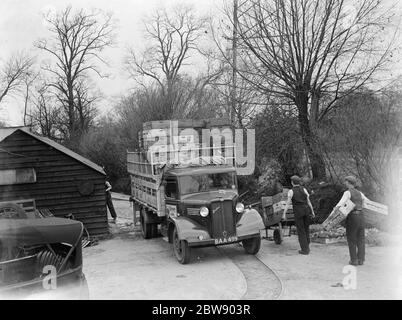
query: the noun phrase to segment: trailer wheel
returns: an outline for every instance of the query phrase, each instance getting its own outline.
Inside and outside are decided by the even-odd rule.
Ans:
[[[140,211],[140,218],[142,233],[144,239],[151,239],[153,236],[153,224],[147,223],[147,219],[148,220],[146,216],[147,214],[146,210],[143,206]]]
[[[282,238],[281,231],[279,229],[275,229],[273,233],[274,242],[279,245],[280,244],[282,243]]]
[[[257,254],[260,248],[261,242],[261,238],[260,236],[252,238],[243,240],[242,243],[243,247],[245,250],[247,254],[251,254],[253,255]]]
[[[176,257],[180,264],[187,264],[190,260],[190,248],[188,245],[187,241],[183,240],[180,240],[178,236],[177,228],[175,227],[173,231],[173,250]]]

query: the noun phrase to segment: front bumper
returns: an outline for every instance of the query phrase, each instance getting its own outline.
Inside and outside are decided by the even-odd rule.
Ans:
[[[243,240],[261,236],[259,231],[265,228],[263,221],[259,213],[255,210],[251,209],[252,210],[246,210],[239,220],[236,224],[236,235],[225,239],[217,239],[213,238],[206,227],[199,224],[195,221],[186,217],[176,217],[171,219],[178,231],[179,239],[187,241],[187,242],[190,247],[200,247],[222,245],[239,242]]]
[[[217,246],[226,245],[240,242],[243,240],[249,239],[251,238],[260,237],[260,233],[256,233],[252,234],[234,237],[227,239],[215,239],[211,238],[202,240],[198,238],[188,238],[186,239],[189,246],[190,247],[198,247]]]

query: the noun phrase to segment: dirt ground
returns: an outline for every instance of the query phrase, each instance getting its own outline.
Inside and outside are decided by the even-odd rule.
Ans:
[[[356,267],[356,289],[347,290],[340,285],[347,274],[342,273],[349,260],[347,242],[327,245],[314,243],[311,246],[311,254],[307,256],[297,254],[298,246],[297,235],[290,238],[286,238],[281,245],[275,245],[271,242],[263,245],[258,255],[261,260],[276,272],[282,281],[284,288],[281,298],[286,299],[383,299],[402,299],[402,262],[401,247],[396,244],[384,247],[378,247],[366,246],[366,261],[364,265]]]
[[[284,239],[282,245],[277,245],[272,241],[262,240],[261,250],[256,257],[244,255],[242,248],[238,244],[222,248],[206,248],[193,250],[193,256],[190,264],[184,266],[179,264],[174,257],[171,245],[162,238],[143,240],[137,228],[132,225],[133,218],[127,197],[115,194],[114,203],[119,217],[117,225],[111,224],[110,230],[115,236],[111,239],[101,241],[97,246],[84,248],[84,269],[88,282],[91,299],[230,299],[343,299],[402,299],[402,247],[398,239],[382,247],[366,246],[366,264],[356,268],[356,288],[347,290],[341,286],[346,275],[343,270],[349,260],[346,242],[328,245],[315,243],[311,244],[311,254],[307,256],[298,255],[297,236],[293,235]],[[251,277],[248,270],[253,270]],[[276,294],[280,287],[280,294]]]

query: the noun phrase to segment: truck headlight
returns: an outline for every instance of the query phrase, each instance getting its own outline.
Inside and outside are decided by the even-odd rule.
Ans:
[[[203,217],[207,217],[209,213],[209,211],[207,207],[202,207],[200,210],[200,215]]]
[[[178,216],[177,209],[178,208],[174,205],[166,205],[166,210],[169,217],[173,217],[174,218]]]
[[[239,212],[239,214],[243,212],[244,212],[245,206],[244,208],[244,204],[239,202],[239,203],[236,204],[236,210],[238,214]]]

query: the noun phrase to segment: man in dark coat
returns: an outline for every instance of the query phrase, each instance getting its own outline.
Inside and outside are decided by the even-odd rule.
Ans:
[[[282,219],[286,221],[286,213],[292,203],[295,222],[297,229],[298,238],[301,249],[299,253],[307,256],[310,252],[309,243],[310,245],[310,236],[309,231],[310,215],[315,216],[313,207],[311,203],[309,198],[309,194],[305,188],[301,186],[301,178],[297,176],[292,176],[291,181],[293,188],[288,192],[288,196],[286,205],[283,214]]]
[[[107,206],[111,215],[113,219],[113,222],[116,223],[117,217],[117,215],[114,208],[112,200],[111,191],[112,187],[110,183],[107,180],[105,183],[106,200]]]

